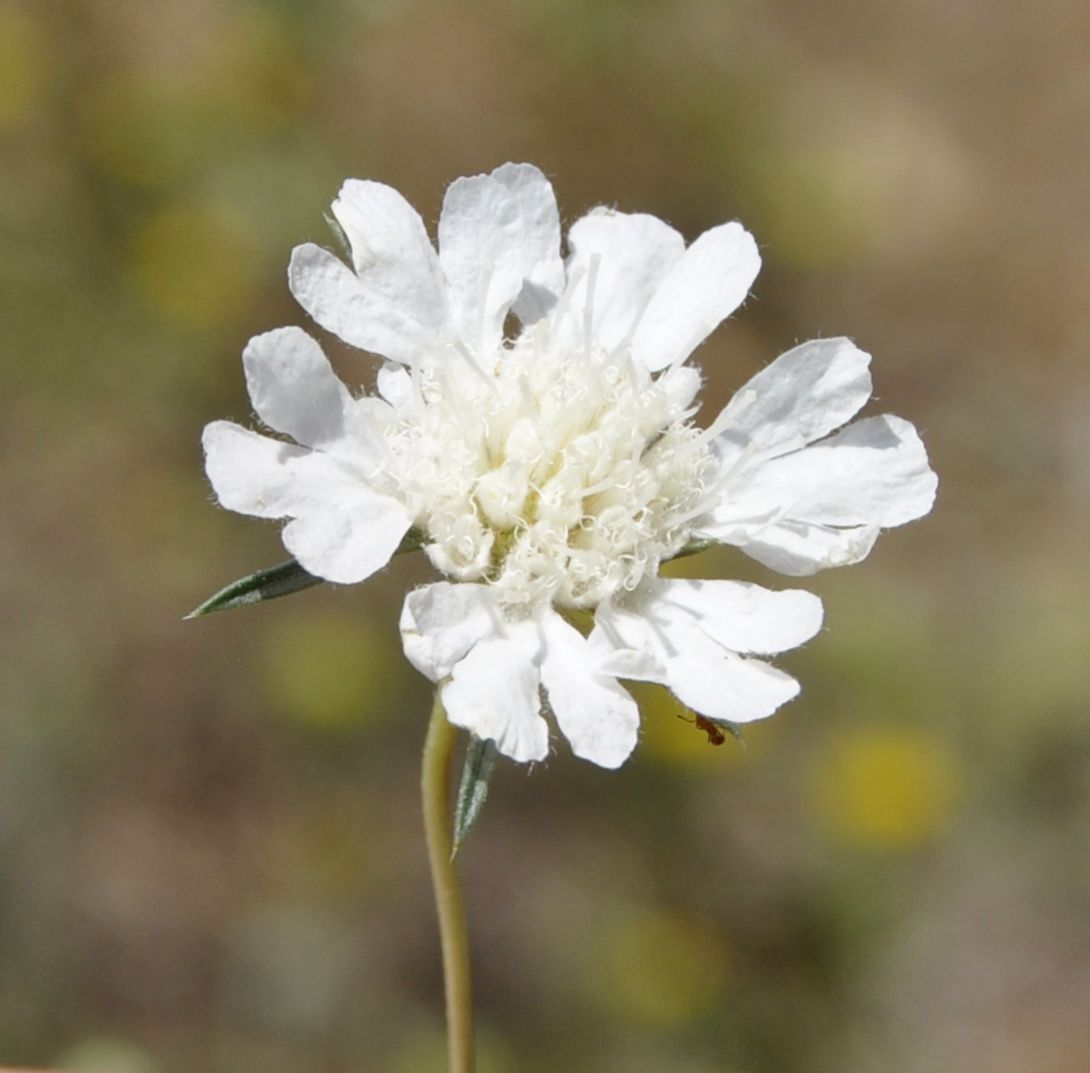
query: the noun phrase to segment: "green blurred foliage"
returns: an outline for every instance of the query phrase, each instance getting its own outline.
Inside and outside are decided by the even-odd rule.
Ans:
[[[575,761],[564,746],[532,772],[501,764],[483,819],[459,858],[471,909],[485,1073],[976,1073],[1070,1073],[1090,1067],[1090,722],[1089,377],[1086,20],[1078,5],[901,4],[518,0],[265,0],[0,0],[0,301],[5,377],[0,686],[0,1064],[128,1073],[325,1073],[442,1069],[442,1001],[415,785],[429,689],[401,658],[396,623],[401,593],[429,576],[419,556],[402,558],[362,588],[320,587],[278,603],[187,624],[180,616],[226,581],[284,558],[275,527],[215,510],[200,468],[199,430],[214,417],[250,420],[238,355],[251,333],[306,320],[289,298],[283,272],[294,243],[331,240],[321,215],[346,175],[393,183],[434,223],[446,181],[526,158],[553,176],[566,220],[601,202],[664,216],[688,234],[737,216],[756,232],[766,263],[753,300],[702,349],[707,410],[798,338],[849,333],[874,354],[878,404],[920,425],[943,483],[933,517],[884,537],[866,565],[811,580],[827,604],[826,630],[782,664],[802,679],[802,696],[773,720],[715,748],[663,690],[639,690],[645,721],[637,756],[616,774]],[[678,571],[784,583],[726,551],[675,564]],[[325,339],[346,380],[369,388],[375,365]]]

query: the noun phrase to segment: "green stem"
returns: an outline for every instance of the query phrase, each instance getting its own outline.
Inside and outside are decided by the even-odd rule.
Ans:
[[[447,718],[437,689],[424,749],[422,765],[422,789],[425,831],[431,875],[438,915],[445,987],[449,1058],[449,1073],[474,1073],[473,1017],[469,947],[464,906],[452,858],[452,822],[450,786],[451,762],[456,733]]]

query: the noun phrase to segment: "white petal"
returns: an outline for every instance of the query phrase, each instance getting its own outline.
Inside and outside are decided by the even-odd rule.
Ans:
[[[386,564],[412,522],[409,513],[397,500],[375,493],[346,464],[329,455],[273,440],[222,420],[206,427],[203,438],[206,455],[206,469],[220,503],[228,509],[259,517],[296,519],[283,529],[284,544],[308,571],[327,580],[347,583],[361,580]]]
[[[666,685],[686,706],[710,718],[737,723],[745,723],[767,717],[800,692],[797,681],[784,672],[760,660],[742,657],[723,648],[696,629],[680,639],[675,652],[666,659]]]
[[[446,299],[428,280],[404,279],[402,289],[397,289],[397,281],[404,275],[394,267],[378,265],[363,279],[330,252],[311,243],[295,247],[289,266],[289,284],[295,298],[315,322],[347,343],[404,364],[410,364],[442,343],[446,332]]]
[[[798,693],[798,683],[788,675],[759,660],[745,658],[725,648],[705,632],[695,621],[676,613],[663,615],[652,599],[631,609],[610,608],[607,604],[600,606],[590,641],[600,648],[612,643],[619,651],[641,651],[653,653],[654,658],[643,665],[641,679],[664,683],[689,708],[715,719],[741,723],[765,717]]]
[[[636,744],[639,721],[638,707],[632,697],[611,677],[598,671],[593,651],[584,637],[557,613],[549,611],[542,620],[545,647],[541,676],[560,729],[570,742],[575,755],[607,768],[616,768],[629,756]]]
[[[598,606],[595,617],[595,624],[587,640],[594,653],[595,662],[602,673],[615,677],[629,680],[661,683],[665,681],[665,669],[662,663],[654,654],[654,646],[646,639],[644,631],[640,631],[637,637],[630,629],[618,629],[608,600]]]
[[[411,290],[420,301],[428,303],[431,317],[438,317],[445,297],[445,288],[436,254],[419,214],[397,190],[379,182],[351,180],[345,181],[331,208],[351,246],[354,267],[361,280],[388,300],[395,300],[404,289]]]
[[[413,395],[413,389],[411,376],[404,367],[391,363],[384,363],[378,371],[376,378],[376,387],[381,397],[398,410],[402,410],[407,407]]]
[[[617,607],[610,599],[600,603],[595,613],[595,624],[588,638],[588,643],[594,654],[595,663],[603,673],[631,680],[664,683],[666,679],[665,665],[660,657],[661,643],[652,625],[639,608],[635,611]]]
[[[285,527],[282,536],[285,546],[309,573],[330,581],[344,584],[362,581],[387,564],[411,525],[411,517],[399,501],[384,496],[372,495],[367,497],[355,496],[356,501],[338,504],[336,508],[309,513],[296,518]]]
[[[499,629],[499,616],[489,589],[482,585],[439,582],[411,591],[405,598],[400,621],[403,645],[406,656],[416,668],[433,682],[450,675],[453,668],[476,644]]]
[[[477,355],[490,355],[501,341],[505,317],[528,283],[520,311],[531,320],[556,299],[563,282],[563,269],[559,254],[560,235],[558,210],[551,185],[537,167],[508,164],[487,175],[459,179],[448,187],[439,224],[439,260],[450,287],[452,313],[458,333]]]
[[[823,569],[852,564],[863,560],[871,551],[880,532],[880,527],[857,526],[846,528],[827,527],[813,522],[788,521],[748,530],[743,526],[738,526],[734,537],[721,538],[723,543],[735,544],[750,557],[770,568],[788,576],[809,576]]]
[[[822,607],[820,599],[811,593],[800,590],[773,591],[750,583],[721,580],[659,579],[652,589],[652,595],[640,609],[668,634],[677,624],[693,624],[722,646],[740,653],[777,653],[796,647],[815,635],[822,623]]]
[[[655,379],[655,384],[667,397],[674,420],[680,420],[690,409],[702,385],[702,378],[698,369],[690,365],[671,366]]]
[[[772,461],[768,467],[784,486],[806,487],[805,508],[793,512],[802,518],[819,520],[828,525],[875,524],[885,528],[901,525],[927,514],[933,505],[937,488],[937,475],[931,470],[925,449],[913,424],[891,414],[858,421],[839,433],[801,452]]]
[[[567,297],[564,314],[553,333],[563,344],[582,347],[593,342],[609,350],[630,339],[658,286],[672,265],[684,254],[684,241],[679,233],[655,217],[643,214],[625,214],[600,207],[577,221],[569,231],[570,256],[566,268],[572,293]]]
[[[448,323],[447,291],[436,256],[419,215],[396,190],[379,183],[350,180],[343,185],[332,209],[351,246],[354,271],[326,250],[308,243],[293,251],[288,278],[293,294],[315,321],[350,344],[408,364],[445,337]]]
[[[888,415],[857,422],[831,438],[794,453],[763,461],[743,470],[724,486],[721,504],[697,530],[699,535],[737,546],[759,561],[789,575],[805,575],[824,568],[858,562],[870,552],[880,528],[900,525],[926,514],[933,505],[938,479],[930,468],[925,449],[911,423]]]
[[[733,222],[709,230],[693,242],[662,280],[650,302],[633,339],[633,355],[653,371],[684,361],[715,328],[741,304],[758,273],[761,263],[755,240],[739,223]]]
[[[300,444],[316,446],[343,438],[352,420],[353,401],[347,389],[334,373],[319,344],[302,330],[291,326],[264,333],[251,339],[244,351],[243,359],[249,393],[256,413],[265,424],[276,431],[289,435]]]
[[[206,470],[221,505],[228,509],[253,516],[269,518],[283,518],[333,506],[344,491],[345,474],[329,456],[263,436],[227,421],[217,421],[206,426],[202,439],[206,457]]]
[[[509,188],[527,206],[527,223],[523,240],[526,247],[536,249],[537,255],[512,310],[523,324],[532,324],[546,314],[555,304],[564,288],[565,280],[564,264],[560,254],[560,227],[559,212],[551,185],[538,169],[529,164],[506,164],[493,171],[492,177]]]
[[[869,371],[870,356],[845,338],[809,341],[785,353],[756,375],[738,392],[714,423],[724,440],[736,450],[724,452],[729,463],[742,448],[753,454],[779,455],[802,448],[843,425],[852,418],[870,397],[872,386]]]
[[[548,727],[540,712],[539,670],[536,661],[538,650],[537,630],[532,621],[509,626],[505,636],[493,635],[482,639],[454,668],[450,680],[442,689],[442,699],[450,722],[470,730],[480,738],[493,740],[501,753],[519,762],[543,760],[548,752]]]

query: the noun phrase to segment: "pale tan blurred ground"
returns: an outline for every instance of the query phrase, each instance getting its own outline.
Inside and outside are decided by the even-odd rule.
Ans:
[[[885,537],[866,565],[816,578],[829,626],[807,649],[782,661],[804,681],[802,697],[738,748],[711,749],[655,697],[635,761],[613,775],[573,760],[564,748],[532,774],[506,766],[461,863],[472,911],[485,1073],[1080,1073],[1090,1067],[1090,575],[1090,192],[1090,10],[1084,4],[722,2],[461,3],[270,0],[0,0],[0,323],[3,327],[0,715],[0,1062],[128,1073],[407,1073],[442,1068],[437,958],[415,792],[428,694],[401,659],[395,625],[399,595],[427,571],[405,560],[362,588],[314,590],[280,604],[194,624],[179,617],[224,581],[283,558],[275,528],[213,509],[200,467],[199,429],[213,417],[249,418],[238,354],[251,333],[305,320],[288,296],[283,272],[293,243],[328,239],[321,213],[347,174],[393,183],[434,222],[445,182],[513,158],[534,160],[553,177],[567,220],[602,201],[663,216],[688,234],[739,216],[761,240],[766,265],[751,301],[701,352],[711,410],[752,371],[800,338],[848,333],[874,354],[879,404],[921,426],[943,483],[933,517]],[[726,555],[689,566],[778,583]],[[340,351],[344,375],[368,384],[374,366]]]

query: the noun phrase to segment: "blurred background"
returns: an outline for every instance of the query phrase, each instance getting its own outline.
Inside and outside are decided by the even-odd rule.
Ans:
[[[642,745],[618,774],[573,759],[563,741],[545,766],[499,769],[483,819],[459,859],[473,922],[483,1073],[1081,1073],[1090,1068],[1090,419],[1090,7],[1062,0],[1007,6],[976,0],[907,0],[899,5],[791,0],[468,0],[0,0],[0,322],[3,326],[0,714],[0,1063],[116,1073],[412,1073],[445,1069],[438,953],[416,793],[429,690],[401,658],[396,615],[404,589],[430,577],[421,557],[404,557],[363,587],[320,587],[275,604],[190,623],[180,617],[225,582],[284,558],[276,527],[215,509],[202,471],[199,432],[213,418],[251,421],[239,356],[252,333],[307,321],[286,291],[285,268],[293,244],[331,241],[322,215],[346,175],[392,183],[434,224],[446,182],[512,160],[533,160],[553,178],[566,221],[603,202],[665,217],[688,236],[735,217],[756,232],[766,263],[749,303],[702,348],[708,418],[747,377],[800,339],[846,333],[875,355],[876,404],[921,427],[942,483],[933,516],[885,536],[865,565],[816,577],[828,627],[780,664],[803,680],[802,697],[738,743],[712,749],[663,693],[645,692]],[[698,574],[786,583],[730,553],[685,563]],[[325,340],[347,380],[370,387],[376,364]]]

